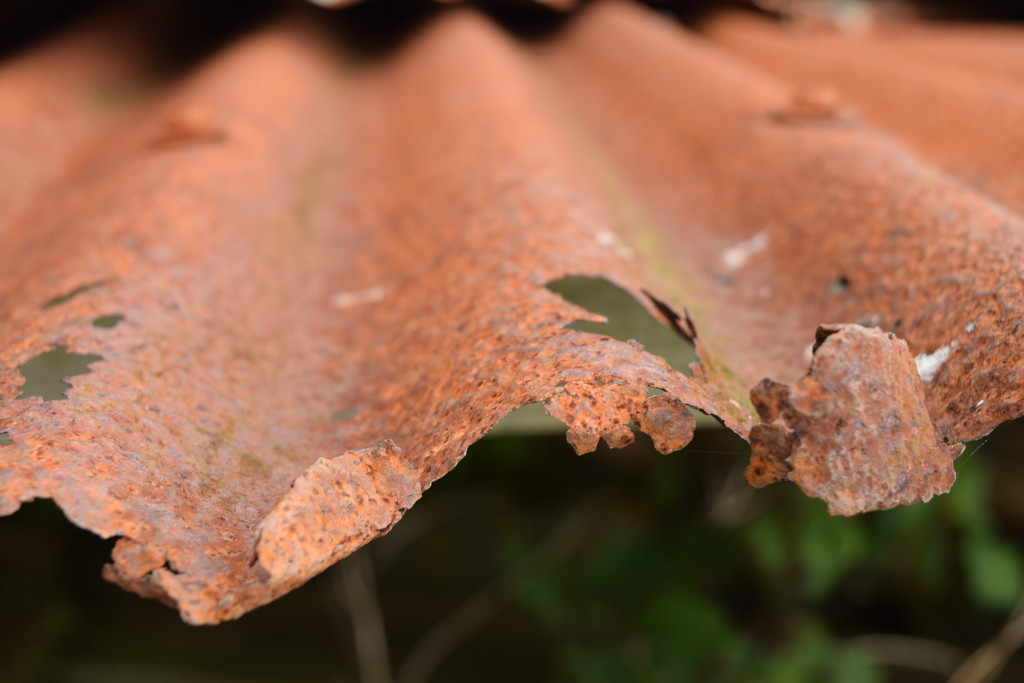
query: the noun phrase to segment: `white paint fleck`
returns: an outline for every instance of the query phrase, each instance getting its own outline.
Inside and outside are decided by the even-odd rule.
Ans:
[[[985,399],[981,399],[983,400],[979,400],[975,407],[977,408],[982,406],[985,402]]]
[[[336,294],[332,297],[332,305],[337,308],[342,309],[347,309],[366,304],[379,302],[384,299],[385,289],[381,286],[376,286],[362,290],[343,291]]]
[[[742,407],[740,403],[733,399],[729,399],[729,402],[737,408],[741,408],[742,410]]]
[[[976,323],[972,321],[972,322],[967,323],[964,328],[966,333],[973,333],[976,328]]]
[[[944,363],[948,358],[954,346],[950,344],[941,347],[932,353],[923,353],[916,356],[915,361],[920,378],[924,382],[929,382],[933,380],[938,373]]]
[[[721,259],[723,264],[729,269],[734,270],[743,266],[750,257],[765,250],[769,244],[770,236],[767,232],[762,231],[752,237],[733,246],[722,252]]]
[[[596,238],[598,244],[604,247],[610,248],[621,258],[625,260],[632,260],[634,257],[633,251],[623,243],[615,233],[607,230],[602,230],[597,233]]]
[[[614,229],[610,227],[607,220],[602,219],[579,205],[570,205],[566,212],[568,217],[593,233],[596,243],[601,246],[610,249],[620,258],[624,260],[633,260],[635,256],[634,251],[626,245]],[[549,196],[563,198],[565,193],[557,186],[550,186],[538,187],[536,183],[531,183],[531,189],[538,190]],[[549,0],[537,0],[542,3]],[[551,191],[555,188],[559,191]]]

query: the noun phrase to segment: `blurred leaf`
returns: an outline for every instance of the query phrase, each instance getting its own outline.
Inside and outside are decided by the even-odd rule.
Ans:
[[[920,589],[927,591],[938,591],[950,583],[951,566],[952,562],[951,553],[947,551],[946,545],[939,541],[914,544],[913,561],[912,569],[914,581]]]
[[[521,586],[522,600],[539,615],[548,622],[555,623],[559,622],[570,612],[569,593],[566,583],[567,576],[562,568],[554,566],[543,566],[538,568],[523,578]]]
[[[783,652],[770,659],[763,675],[756,678],[772,683],[808,683],[818,681],[833,683],[881,683],[883,677],[879,666],[868,656],[858,649],[840,644],[821,625],[811,622],[800,629],[792,645]]]
[[[869,555],[874,562],[876,571],[889,573],[894,581],[913,588],[916,594],[940,592],[947,588],[954,574],[949,569],[957,552],[949,518],[941,504],[941,498],[929,502],[873,513],[864,518],[870,546]]]
[[[719,656],[732,640],[733,630],[724,607],[705,597],[698,590],[678,585],[674,593],[657,595],[644,606],[641,622],[652,648],[654,680],[672,681],[683,680],[685,674],[695,671]]]
[[[681,475],[680,461],[670,456],[663,456],[654,460],[653,472],[650,478],[650,494],[652,502],[661,506],[670,506],[679,502],[683,494],[683,485],[684,479]]]
[[[580,683],[617,683],[633,680],[633,675],[620,653],[604,644],[597,643],[577,646],[569,649],[561,659],[560,666],[564,673],[553,680],[568,680]]]
[[[767,663],[763,680],[769,683],[800,683],[818,680],[831,643],[826,633],[819,627],[810,625],[802,628],[794,644],[784,652],[773,657]]]
[[[805,504],[798,540],[798,552],[804,571],[804,594],[815,600],[824,599],[842,577],[856,565],[866,559],[868,552],[868,545],[861,519],[829,517],[824,508],[815,501],[808,501],[813,507]]]
[[[990,476],[987,470],[980,466],[979,459],[972,459],[968,453],[956,460],[957,480],[950,493],[939,499],[949,511],[954,521],[963,529],[972,533],[982,533],[989,525],[989,508]]]
[[[776,577],[781,576],[785,569],[787,554],[786,540],[779,517],[765,515],[747,525],[745,536],[755,556],[758,568]]]
[[[657,545],[644,538],[621,538],[609,540],[595,551],[587,561],[581,586],[587,595],[625,607],[635,606],[657,581],[659,566],[664,560]]]
[[[885,543],[895,542],[903,545],[909,538],[916,538],[923,534],[929,534],[936,524],[936,513],[938,509],[934,502],[916,504],[873,513],[864,518],[871,528],[872,535]]]
[[[860,650],[852,647],[843,647],[838,649],[830,659],[827,665],[825,679],[831,683],[882,683],[884,676],[880,666],[869,656]]]
[[[964,545],[963,554],[967,583],[973,597],[980,604],[991,609],[1010,610],[1024,591],[1024,564],[1015,548],[1006,542],[988,535],[979,535],[968,538]]]

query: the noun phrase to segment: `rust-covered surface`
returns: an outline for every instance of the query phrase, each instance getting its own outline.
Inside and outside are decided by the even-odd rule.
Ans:
[[[800,86],[834,88],[871,123],[887,129],[930,161],[1019,214],[1024,210],[1024,174],[1020,171],[1024,150],[1024,27],[906,27],[882,25],[866,33],[845,33],[829,27],[780,24],[751,15],[725,13],[712,17],[702,26],[707,35],[759,68]]]
[[[842,515],[911,503],[948,490],[960,445],[1021,414],[1024,227],[1009,197],[985,189],[1008,186],[998,158],[972,167],[969,184],[897,134],[869,126],[837,83],[823,89],[786,83],[644,7],[609,1],[590,4],[545,38],[521,39],[476,9],[441,10],[389,52],[365,56],[343,37],[359,30],[358,16],[339,34],[310,16],[286,16],[240,36],[174,82],[151,84],[140,101],[96,117],[67,88],[142,62],[113,56],[83,60],[43,83],[30,74],[100,35],[93,24],[8,60],[0,73],[0,120],[11,131],[30,126],[19,99],[31,80],[37,101],[60,100],[66,141],[33,161],[33,141],[7,133],[0,142],[0,169],[25,189],[0,196],[4,249],[0,254],[0,514],[38,497],[53,498],[74,523],[117,541],[104,575],[130,590],[174,604],[193,624],[229,620],[275,598],[388,529],[501,418],[531,402],[565,423],[577,452],[632,442],[634,424],[665,454],[684,447],[693,433],[695,407],[752,442],[751,483],[789,479]],[[606,278],[629,292],[699,353],[690,373],[679,372],[638,344],[565,327],[572,321],[599,319],[544,287],[572,274]],[[68,378],[64,399],[31,394],[31,360],[50,352],[78,357],[89,371]]]

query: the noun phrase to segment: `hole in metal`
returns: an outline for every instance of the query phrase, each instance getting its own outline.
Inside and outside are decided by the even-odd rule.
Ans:
[[[580,277],[572,276],[548,283],[547,288],[573,303],[587,310],[601,315],[608,319],[608,323],[597,323],[586,321],[578,321],[565,326],[569,329],[604,335],[623,341],[636,340],[650,353],[661,357],[674,369],[686,375],[690,374],[689,364],[696,360],[693,344],[689,341],[692,331],[681,325],[677,314],[671,312],[667,305],[648,295],[653,304],[672,322],[674,331],[657,320],[646,308],[627,292],[602,278]]]
[[[542,403],[536,402],[527,404],[515,410],[503,418],[487,433],[486,437],[531,434],[565,434],[566,427],[563,423],[547,414]]]
[[[91,372],[88,365],[104,358],[94,354],[80,354],[68,353],[66,346],[61,345],[52,350],[41,354],[18,367],[25,380],[19,399],[37,396],[47,401],[67,399],[65,392],[72,387],[66,378]]]
[[[79,295],[85,292],[95,288],[103,284],[103,282],[96,282],[81,286],[63,295],[53,298],[42,304],[42,308],[45,309],[51,308],[67,302]]]
[[[849,288],[850,284],[848,279],[845,275],[841,275],[829,283],[828,289],[830,293],[837,294],[845,293]]]
[[[124,316],[120,314],[113,314],[111,315],[99,316],[92,321],[93,326],[100,328],[114,328],[124,320]]]

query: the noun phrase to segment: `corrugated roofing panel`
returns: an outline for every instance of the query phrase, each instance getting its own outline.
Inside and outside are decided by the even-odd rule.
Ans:
[[[569,426],[568,437],[579,453],[632,441],[631,420],[666,453],[687,444],[695,424],[685,405],[715,416],[754,445],[751,483],[790,479],[843,514],[906,504],[948,489],[959,444],[1020,413],[1021,223],[1015,214],[922,161],[893,136],[870,128],[829,100],[786,85],[638,5],[594,3],[545,40],[520,41],[474,9],[442,11],[387,56],[340,59],[335,37],[288,18],[242,38],[114,122],[94,123],[71,98],[66,127],[80,153],[47,161],[26,183],[33,196],[1,199],[19,210],[0,262],[1,361],[0,377],[0,512],[8,514],[33,497],[53,497],[73,522],[118,541],[105,575],[127,588],[171,602],[195,624],[234,618],[303,582],[389,527],[495,423],[521,405],[537,402]],[[544,287],[568,275],[599,276],[618,284],[697,348],[699,360],[687,375],[631,342],[566,328],[571,321],[600,319]],[[79,365],[60,399],[31,383],[39,357]],[[39,98],[66,96],[67,87],[56,79]],[[33,149],[8,146],[15,170]],[[20,85],[0,79],[14,98]]]

